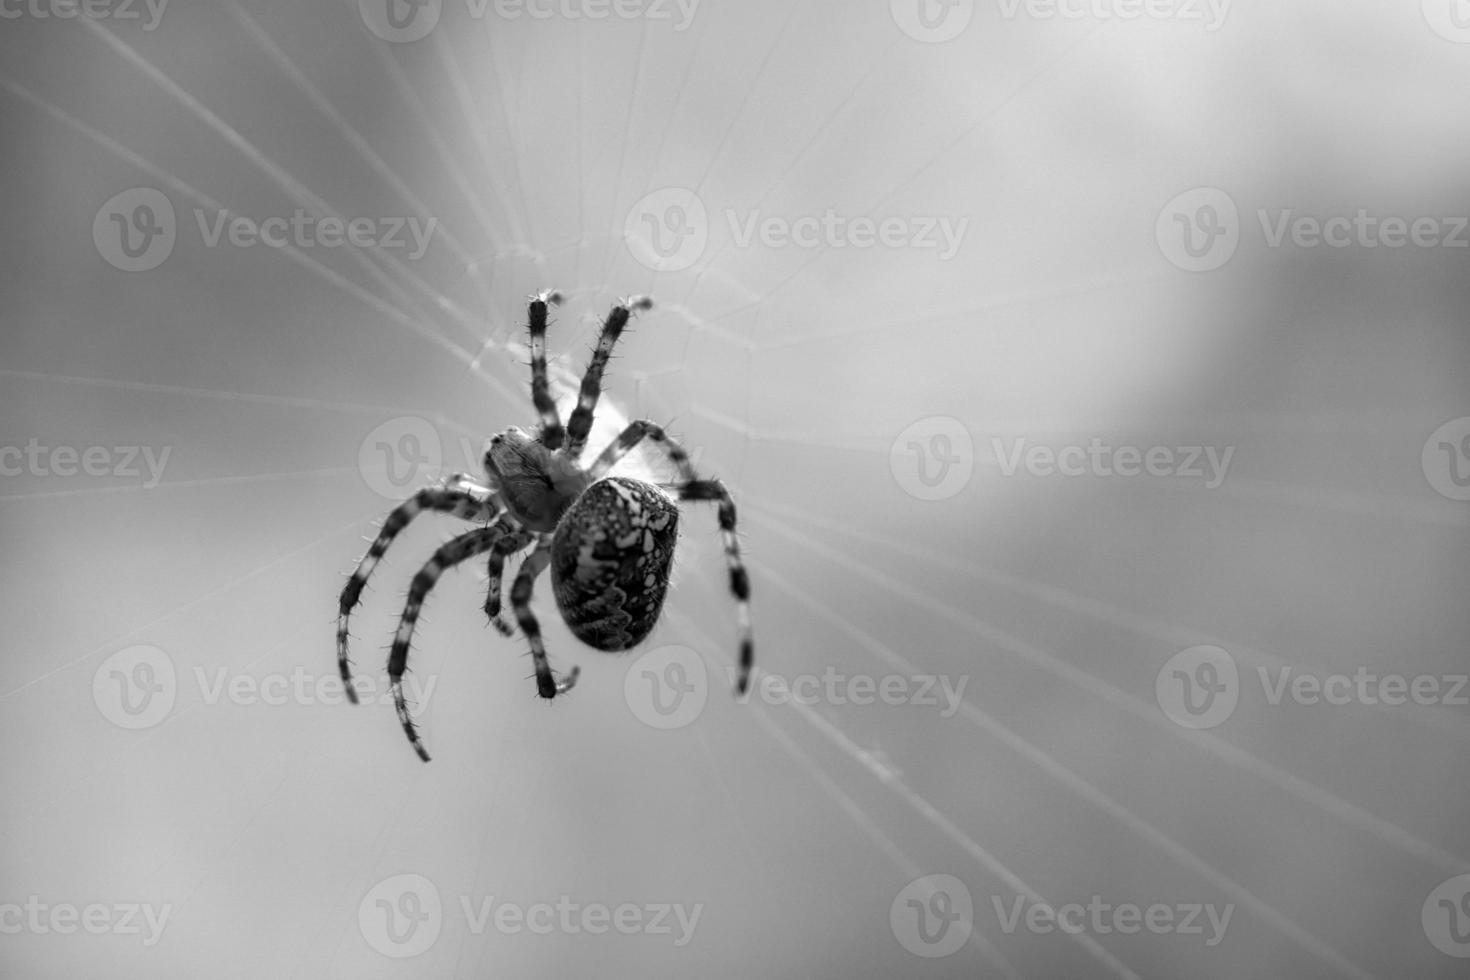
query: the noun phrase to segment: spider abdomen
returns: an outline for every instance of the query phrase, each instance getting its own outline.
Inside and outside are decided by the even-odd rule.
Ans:
[[[550,572],[556,603],[571,632],[585,644],[602,651],[621,651],[636,645],[650,633],[659,617],[666,594],[677,535],[678,511],[674,500],[654,485],[624,477],[608,477],[589,486],[569,507],[557,525],[551,552]]]

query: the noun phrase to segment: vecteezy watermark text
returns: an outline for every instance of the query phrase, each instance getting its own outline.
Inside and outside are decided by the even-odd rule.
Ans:
[[[21,933],[70,935],[80,930],[90,934],[143,935],[142,944],[151,948],[160,940],[173,909],[171,903],[157,906],[147,903],[90,903],[80,907],[72,903],[44,903],[38,895],[30,895],[24,903],[0,903],[0,934],[16,935]]]
[[[23,448],[18,446],[0,446],[0,476],[73,477],[77,476],[135,478],[143,475],[137,466],[140,459],[146,468],[148,476],[142,485],[147,489],[155,488],[161,481],[172,447],[165,446],[158,450],[151,446],[94,446],[79,448],[67,445],[47,446],[32,436]]]
[[[170,0],[0,0],[0,19],[12,20],[22,18],[70,20],[82,17],[93,20],[138,21],[147,12],[147,21],[140,26],[143,31],[150,32],[157,28]]]
[[[1360,665],[1351,673],[1320,674],[1286,665],[1274,667],[1259,664],[1253,672],[1242,674],[1230,653],[1217,645],[1198,645],[1179,652],[1169,658],[1156,675],[1156,699],[1163,713],[1181,727],[1196,729],[1214,728],[1231,718],[1244,692],[1243,676],[1257,679],[1265,705],[1275,708],[1288,703],[1306,707],[1359,705],[1398,707],[1404,706],[1462,708],[1470,706],[1470,675],[1378,673]]]
[[[1470,249],[1470,215],[1383,215],[1361,206],[1352,211],[1322,216],[1302,213],[1293,208],[1256,208],[1255,215],[1266,248],[1396,250],[1407,248]],[[1216,187],[1198,187],[1177,195],[1165,205],[1155,220],[1156,241],[1163,255],[1175,266],[1191,272],[1209,272],[1223,267],[1233,256],[1247,228],[1231,195]]]
[[[903,249],[933,252],[941,262],[954,258],[963,243],[970,221],[968,216],[843,214],[834,209],[798,214],[779,214],[731,207],[723,210],[730,248],[747,249],[756,246],[768,249]],[[646,194],[626,214],[623,231],[625,247],[641,263],[657,271],[672,272],[689,268],[702,258],[718,220],[695,191],[681,187],[665,187]]]
[[[93,700],[101,715],[117,726],[131,730],[150,728],[162,723],[172,712],[180,688],[180,674],[171,657],[158,647],[145,644],[120,649],[98,665],[93,678]],[[344,685],[338,673],[313,673],[298,665],[290,671],[258,675],[236,672],[223,665],[210,670],[195,665],[192,673],[202,704],[213,708],[223,702],[236,706],[331,705],[346,701]],[[355,675],[352,682],[360,702],[393,704],[390,684],[370,674]],[[438,676],[413,672],[404,677],[405,692],[412,701],[423,706],[433,697]]]
[[[829,665],[820,674],[810,673],[786,677],[760,670],[748,690],[735,698],[742,705],[754,697],[771,706],[796,705],[870,706],[876,704],[937,709],[940,717],[947,719],[959,710],[969,677],[925,674],[890,674],[881,676],[849,674]],[[685,727],[700,716],[710,696],[710,676],[703,657],[690,647],[667,644],[648,651],[631,663],[624,679],[625,700],[634,716],[650,727],[667,730]],[[726,667],[728,685],[733,688],[739,673],[734,667]]]
[[[401,216],[316,216],[299,207],[289,215],[270,216],[260,221],[225,209],[194,208],[193,213],[203,248],[226,246],[245,249],[262,245],[268,248],[304,250],[347,247],[399,251],[411,262],[423,257],[439,224],[437,217]],[[170,199],[156,188],[138,187],[119,192],[102,205],[93,219],[93,241],[100,255],[113,267],[126,272],[144,272],[158,267],[170,256],[177,243],[180,222]]]
[[[690,27],[701,0],[465,0],[464,7],[469,18],[480,21],[492,12],[501,19],[514,21],[524,17],[533,20],[559,19],[577,21],[640,20],[673,24],[673,32],[684,32]],[[423,39],[438,25],[446,5],[444,0],[358,0],[359,15],[369,30],[383,40],[398,43],[409,43]]]
[[[1003,18],[1016,19],[1020,14],[1038,20],[1110,20],[1129,21],[1142,19],[1203,22],[1205,31],[1213,33],[1223,25],[1232,5],[1232,0],[996,0]]]
[[[863,674],[850,675],[829,665],[820,674],[799,674],[789,678],[763,671],[746,693],[737,696],[737,702],[744,704],[756,695],[765,703],[776,706],[792,703],[809,706],[818,704],[867,706],[875,704],[937,708],[939,717],[947,719],[959,709],[969,677],[962,674],[956,682],[948,675],[916,674],[910,675],[890,674],[879,677]],[[727,667],[728,679],[733,688],[737,675],[735,667]]]
[[[1103,936],[1115,933],[1130,935],[1145,931],[1160,935],[1204,936],[1204,946],[1213,948],[1223,940],[1234,911],[1234,903],[1219,907],[1211,903],[1150,904],[1144,907],[1133,903],[1111,904],[1098,895],[1091,896],[1086,904],[1068,903],[1058,906],[1035,901],[1018,894],[1008,901],[994,894],[991,901],[1002,932],[1010,936],[1023,924],[1026,930],[1035,934],[1047,934],[1058,931],[1071,935],[1089,934]]]
[[[401,217],[316,217],[299,208],[288,217],[275,216],[258,221],[224,210],[211,212],[196,207],[194,213],[203,244],[210,248],[218,247],[222,240],[234,247],[249,248],[261,244],[274,248],[294,247],[299,249],[334,248],[349,245],[360,248],[409,249],[405,257],[414,262],[425,254],[437,225],[437,218]]]
[[[877,247],[896,249],[936,250],[938,260],[946,261],[954,257],[963,242],[970,220],[968,216],[891,216],[880,218],[867,215],[845,216],[830,208],[820,214],[806,214],[794,218],[778,215],[765,215],[758,209],[743,211],[727,209],[726,216],[733,243],[738,248],[749,248],[754,241],[769,249],[789,248],[814,249],[821,247],[867,249]]]
[[[692,939],[704,909],[704,904],[577,901],[565,893],[553,899],[523,903],[507,901],[494,895],[459,895],[458,904],[468,932],[480,936],[491,928],[504,935],[602,935],[613,933],[624,935],[670,936],[675,947],[684,948]],[[381,954],[395,958],[415,957],[431,948],[443,930],[445,906],[435,883],[421,874],[397,874],[379,882],[362,897],[358,910],[359,929],[366,943]]]
[[[1158,478],[1202,479],[1207,489],[1216,489],[1225,481],[1236,447],[1194,446],[1111,446],[1094,436],[1086,446],[1075,444],[1054,449],[1043,445],[1029,445],[1025,438],[1016,438],[1008,448],[1003,438],[993,437],[992,447],[1002,475],[1009,478],[1023,469],[1032,476],[1045,477],[1057,474],[1067,477],[1137,477],[1145,475]]]

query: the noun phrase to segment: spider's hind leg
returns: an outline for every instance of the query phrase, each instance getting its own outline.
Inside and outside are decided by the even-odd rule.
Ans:
[[[674,488],[681,500],[716,502],[718,506],[718,519],[723,539],[731,593],[736,601],[740,632],[738,692],[746,692],[753,667],[753,642],[749,611],[749,577],[740,555],[736,526],[736,509],[728,491],[719,480],[699,478],[687,454],[678,443],[668,438],[661,426],[647,420],[638,420],[631,423],[603,452],[588,469],[589,483],[602,479],[620,459],[646,438],[662,450],[679,473],[679,482]]]
[[[753,642],[749,611],[749,575],[741,559],[736,532],[736,510],[728,491],[718,479],[689,481],[678,488],[680,500],[716,501],[718,508],[718,520],[723,539],[726,561],[729,573],[729,588],[736,601],[740,632],[738,693],[745,693],[753,667]]]
[[[414,577],[393,643],[387,667],[387,671],[398,717],[408,738],[418,754],[424,761],[429,761],[429,755],[418,736],[416,726],[409,713],[403,690],[402,677],[406,670],[411,638],[424,600],[444,571],[476,555],[493,549],[507,532],[507,526],[502,522],[461,534],[442,546]]]
[[[350,613],[361,602],[361,594],[369,577],[396,536],[417,516],[426,510],[450,513],[466,521],[482,521],[492,519],[498,511],[493,500],[480,498],[466,489],[468,478],[454,477],[443,487],[424,488],[389,513],[376,537],[343,588],[339,601],[339,611],[336,637],[339,671],[348,699],[355,704],[359,700],[352,682],[351,665],[348,655],[348,625]]]

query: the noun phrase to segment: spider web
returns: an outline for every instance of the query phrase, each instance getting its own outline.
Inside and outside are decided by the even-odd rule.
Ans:
[[[980,165],[1019,188],[1053,149],[1027,120],[1065,117],[1091,69],[1126,62],[1097,25],[1016,32],[963,49],[986,56],[981,75],[904,37],[881,15],[832,35],[833,3],[712,5],[684,32],[657,21],[475,21],[455,7],[423,41],[388,45],[362,28],[353,3],[287,12],[236,4],[174,18],[226,66],[198,63],[171,41],[85,20],[48,36],[49,49],[105,65],[94,78],[69,79],[33,59],[26,76],[4,72],[5,112],[67,152],[85,147],[99,173],[72,161],[56,183],[102,199],[133,181],[166,190],[186,227],[192,213],[438,216],[440,232],[420,260],[391,249],[182,250],[148,285],[123,288],[121,341],[91,352],[71,333],[4,375],[71,440],[170,440],[182,448],[176,473],[151,497],[124,483],[76,490],[26,486],[0,497],[6,516],[70,502],[112,553],[149,552],[187,528],[202,543],[171,546],[156,589],[134,589],[75,559],[46,578],[71,581],[55,601],[14,583],[46,611],[118,588],[90,625],[49,633],[23,622],[24,652],[5,667],[6,735],[47,730],[104,656],[128,642],[158,643],[189,669],[251,671],[331,660],[322,582],[388,502],[367,493],[348,455],[372,426],[411,415],[433,423],[448,458],[507,424],[528,424],[523,308],[527,293],[554,285],[567,294],[548,339],[564,419],[599,319],[616,297],[647,292],[656,302],[620,342],[589,448],[596,452],[632,417],[659,420],[736,493],[755,591],[758,660],[778,694],[798,675],[968,676],[972,687],[953,712],[719,698],[735,635],[712,514],[687,507],[671,611],[654,642],[689,645],[708,661],[716,696],[687,739],[630,726],[618,693],[625,665],[596,663],[549,622],[552,660],[587,670],[572,710],[542,711],[508,659],[465,626],[478,604],[472,580],[438,587],[414,652],[417,674],[443,684],[423,715],[436,764],[413,771],[390,711],[220,710],[190,689],[166,724],[125,742],[82,725],[43,751],[42,770],[87,757],[79,774],[12,778],[32,793],[6,811],[7,826],[89,828],[72,810],[91,785],[121,797],[146,786],[120,835],[130,850],[102,878],[113,890],[168,895],[195,946],[249,974],[358,975],[381,963],[357,940],[357,899],[384,875],[427,868],[446,897],[704,902],[713,916],[697,956],[712,976],[758,968],[827,976],[831,960],[891,974],[917,963],[889,938],[889,901],[920,873],[949,872],[969,881],[977,907],[972,940],[935,975],[1201,973],[1197,950],[1086,934],[1038,947],[1004,934],[989,913],[991,895],[1053,905],[1091,895],[1227,903],[1276,968],[1372,976],[1350,898],[1341,919],[1315,913],[1311,890],[1244,859],[1299,847],[1315,867],[1371,852],[1396,898],[1469,867],[1470,841],[1405,809],[1389,787],[1354,787],[1324,755],[1289,751],[1290,723],[1259,717],[1255,734],[1184,732],[1161,715],[1149,694],[1157,653],[1228,638],[1244,666],[1333,664],[1331,643],[1275,651],[1209,602],[1157,602],[1167,574],[1127,586],[1067,547],[1069,533],[1092,543],[1086,553],[1149,556],[1068,515],[1079,500],[1064,491],[1028,512],[1015,485],[980,480],[951,501],[916,503],[890,469],[895,437],[923,418],[984,419],[993,432],[1079,432],[1081,418],[1156,433],[1179,415],[1157,377],[1205,378],[1212,345],[1170,342],[1172,294],[1149,247],[1057,246],[1083,273],[1058,283],[1034,227],[1059,227],[1074,203],[1061,193],[1012,207],[972,179]],[[825,214],[971,218],[979,225],[949,266],[928,250],[750,247],[738,232],[751,215],[790,219]],[[551,952],[528,937],[474,931],[458,917],[428,955],[443,976],[594,962],[673,969],[668,949],[574,943]],[[1265,520],[1327,513],[1463,532],[1464,514],[1419,505],[1398,489],[1329,493],[1271,475],[1223,491]],[[1450,760],[1470,736],[1462,715],[1365,713],[1328,730],[1355,738],[1390,730],[1396,759]],[[427,524],[400,538],[356,628],[360,664],[389,636],[404,576],[446,528]],[[684,269],[651,257],[636,235],[642,201],[669,192],[649,214],[669,218],[669,200],[702,202],[707,240]],[[1161,510],[1181,529],[1198,523],[1199,497],[1150,487],[1108,498],[1109,517],[1135,532]],[[1277,433],[1322,422],[1284,412],[1251,421],[1249,401],[1193,408],[1200,430]],[[76,894],[98,881],[82,860],[48,879]],[[272,930],[272,949],[247,947],[239,921]],[[20,554],[41,554],[43,539],[9,521]],[[282,835],[316,849],[270,863]],[[645,454],[626,467],[662,481],[673,476]],[[1227,976],[1254,954],[1236,951],[1208,966]],[[198,828],[184,817],[212,792],[229,805],[205,809]],[[79,555],[97,540],[51,528]],[[93,296],[76,318],[95,326],[105,304]],[[1208,794],[1212,822],[1198,825],[1195,794]],[[20,880],[36,871],[21,854],[6,855]],[[1343,411],[1327,423],[1358,432],[1362,421]]]

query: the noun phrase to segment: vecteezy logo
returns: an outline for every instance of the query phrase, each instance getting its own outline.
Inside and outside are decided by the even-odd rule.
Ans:
[[[953,39],[963,32],[971,21],[974,11],[974,0],[890,0],[890,10],[893,21],[909,36],[924,43],[940,43]]]
[[[1433,432],[1423,446],[1421,464],[1426,478],[1435,491],[1447,498],[1459,501],[1470,501],[1470,416],[1448,421]]]
[[[1425,20],[1435,32],[1447,40],[1458,43],[1470,43],[1470,0],[1422,0],[1422,10]]]
[[[1218,646],[1200,645],[1179,652],[1169,659],[1156,676],[1156,699],[1164,714],[1180,726],[1191,729],[1209,729],[1224,723],[1234,711],[1239,699],[1240,687],[1237,666],[1228,652]]]
[[[390,500],[400,500],[438,474],[442,465],[442,444],[437,431],[431,423],[420,417],[404,416],[392,419],[373,429],[363,440],[359,447],[358,466],[364,481],[374,492]]]
[[[1449,956],[1470,959],[1470,874],[1462,874],[1446,881],[1433,890],[1423,903],[1421,919],[1425,935],[1437,949]]]
[[[416,874],[399,874],[380,881],[361,900],[358,911],[359,930],[368,945],[383,955],[395,958],[406,958],[420,955],[434,945],[440,934],[443,922],[442,902],[436,886],[426,877]]]
[[[689,268],[701,257],[708,242],[710,228],[707,211],[701,199],[691,190],[684,188],[665,188],[646,195],[630,209],[625,221],[624,238],[628,249],[641,264],[660,272],[672,272]]]
[[[634,716],[650,727],[665,730],[681,728],[693,722],[703,710],[707,701],[709,688],[707,669],[703,659],[696,651],[684,646],[668,645],[648,651],[631,664],[624,678],[625,700]]]
[[[895,937],[910,953],[927,958],[947,957],[962,948],[969,939],[973,928],[973,899],[966,885],[958,878],[944,873],[919,877],[902,889],[893,900],[890,909],[890,925]]]
[[[163,721],[171,711],[177,695],[177,674],[171,659],[161,649],[146,645],[137,645],[114,652],[94,672],[92,688],[94,702],[103,716],[117,726],[132,730],[149,728]]]
[[[1172,199],[1160,212],[1155,225],[1156,240],[1161,251],[1172,264],[1187,271],[1198,272],[1213,271],[1225,265],[1235,253],[1240,237],[1240,225],[1237,208],[1229,195],[1217,188],[1203,187],[1184,192]]]
[[[437,25],[442,11],[442,0],[358,0],[359,13],[366,26],[377,36],[385,41],[405,43],[422,39]]]
[[[972,437],[963,423],[951,417],[933,416],[915,422],[900,433],[890,448],[890,467],[894,478],[905,492],[920,500],[933,501],[946,499],[959,493],[968,483],[973,472],[974,450]]]
[[[124,191],[110,198],[98,211],[94,219],[93,232],[94,243],[100,255],[112,266],[126,272],[139,272],[154,269],[164,262],[172,252],[176,238],[175,212],[169,199],[161,192],[153,188],[141,187]]]

